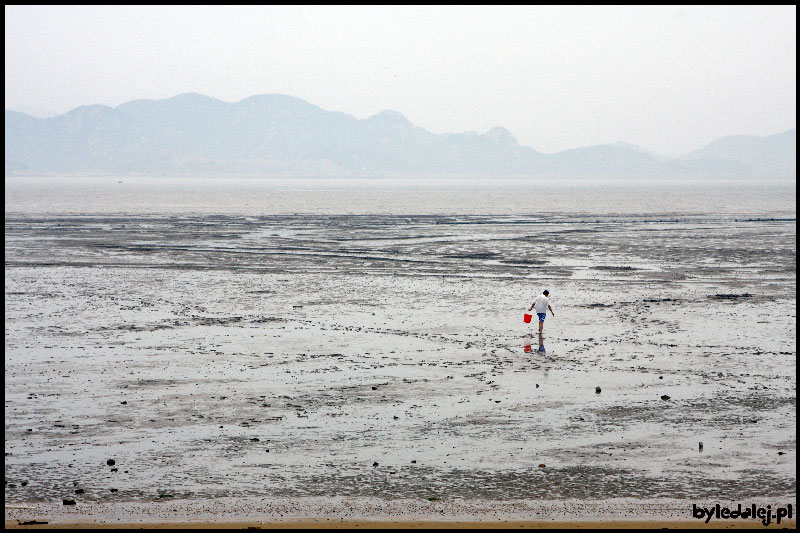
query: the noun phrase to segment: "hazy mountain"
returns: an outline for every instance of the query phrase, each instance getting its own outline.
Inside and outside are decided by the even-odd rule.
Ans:
[[[5,136],[5,175],[95,174],[252,175],[289,176],[441,176],[445,175],[628,178],[676,177],[796,177],[796,130],[769,137],[727,137],[680,158],[667,158],[626,143],[584,147],[546,155],[521,144],[503,127],[496,127],[484,134],[469,132],[437,135],[420,128],[395,111],[384,111],[361,121],[345,113],[327,111],[296,97],[281,95],[257,95],[232,104],[193,92],[162,100],[135,100],[113,108],[98,105],[81,107],[60,116],[41,119],[6,109]]]
[[[723,137],[709,144],[682,157],[684,161],[710,160],[736,162],[745,164],[759,174],[771,177],[796,177],[796,129],[792,129],[783,133],[762,137],[743,135]]]
[[[14,111],[19,112],[38,118],[44,118],[56,116],[60,114],[60,113],[47,109],[43,107],[23,105],[20,105],[7,108],[6,109],[10,111]]]

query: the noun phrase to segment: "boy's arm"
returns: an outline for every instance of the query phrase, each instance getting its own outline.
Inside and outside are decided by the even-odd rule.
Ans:
[[[553,317],[554,317],[554,313],[551,306],[549,305],[548,304],[548,309],[549,309]]]

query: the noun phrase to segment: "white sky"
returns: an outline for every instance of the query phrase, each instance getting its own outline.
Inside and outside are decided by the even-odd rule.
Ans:
[[[6,6],[5,11],[5,106],[40,116],[60,114],[82,105],[101,104],[113,106],[139,98],[161,99],[192,91],[232,103],[255,94],[279,93],[299,97],[324,109],[344,112],[362,119],[386,109],[398,111],[415,124],[435,133],[473,131],[484,133],[496,125],[506,127],[521,143],[545,152],[624,141],[667,155],[677,155],[700,147],[720,137],[733,134],[772,135],[796,127],[796,6],[619,6],[615,7],[479,6]]]

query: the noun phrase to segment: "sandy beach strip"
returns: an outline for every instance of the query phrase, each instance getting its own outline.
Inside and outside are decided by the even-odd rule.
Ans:
[[[473,501],[415,502],[408,500],[383,501],[374,499],[311,498],[279,499],[220,498],[211,500],[190,500],[167,502],[86,503],[76,506],[64,506],[52,503],[20,503],[5,505],[5,528],[122,529],[383,529],[498,529],[502,528],[527,529],[616,529],[763,528],[762,519],[699,519],[692,516],[692,504],[676,500],[661,500],[655,501],[624,499],[597,501]],[[772,511],[770,527],[796,529],[795,515],[784,516],[779,525],[775,519],[779,508],[785,508],[784,504],[760,502],[753,504]],[[707,502],[699,502],[709,509],[715,507]],[[736,505],[725,503],[724,507],[735,509]],[[792,509],[796,508],[795,502],[791,501]]]
[[[526,521],[501,520],[497,521],[421,521],[364,520],[308,519],[271,522],[217,522],[139,523],[73,522],[67,523],[59,521],[26,525],[24,521],[5,521],[5,529],[25,528],[48,529],[666,529],[693,529],[697,528],[720,529],[741,529],[764,528],[760,521],[740,520],[712,521],[707,524],[697,520],[667,521],[556,521],[552,520]],[[796,520],[792,519],[779,524],[771,523],[767,528],[796,529]]]

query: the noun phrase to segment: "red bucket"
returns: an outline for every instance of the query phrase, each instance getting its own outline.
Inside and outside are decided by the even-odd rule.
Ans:
[[[532,315],[527,313],[525,313],[523,319],[525,323],[530,323],[532,319]]]

